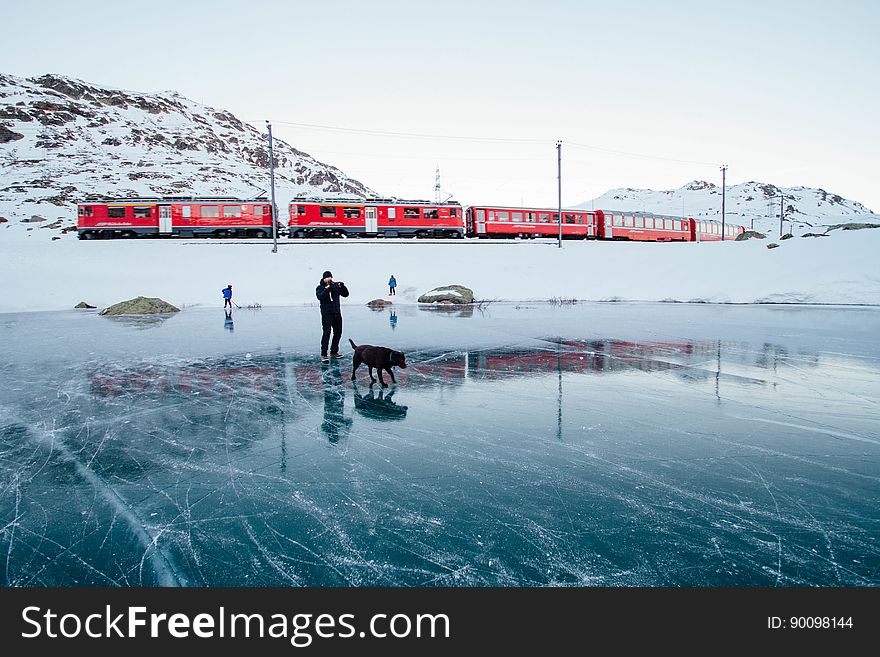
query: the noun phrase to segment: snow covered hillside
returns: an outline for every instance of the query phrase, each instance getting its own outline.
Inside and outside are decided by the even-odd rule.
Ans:
[[[11,222],[40,222],[54,232],[76,224],[74,203],[93,195],[141,196],[174,195],[269,196],[268,136],[225,111],[205,106],[171,92],[147,94],[105,88],[56,75],[25,79],[0,74],[0,216]],[[362,196],[376,194],[334,167],[320,162],[276,138],[273,145],[276,162],[276,194],[282,209],[290,197],[299,194]]]
[[[778,236],[780,205],[784,207],[784,232],[802,233],[812,228],[851,222],[880,223],[880,217],[861,204],[824,190],[801,187],[781,188],[768,183],[748,182],[727,186],[725,197],[725,220],[750,228],[754,220],[754,229]],[[670,215],[721,220],[722,191],[720,187],[706,181],[693,181],[678,189],[657,191],[631,188],[610,190],[603,195],[576,207],[626,211],[641,211]]]

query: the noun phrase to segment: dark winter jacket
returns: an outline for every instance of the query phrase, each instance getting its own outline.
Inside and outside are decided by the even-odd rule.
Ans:
[[[320,307],[322,316],[333,315],[341,315],[340,302],[340,297],[349,297],[349,291],[346,286],[342,283],[334,281],[330,283],[328,288],[322,279],[316,289],[316,296],[320,303]]]
[[[232,295],[232,290],[229,288],[224,288],[221,290],[222,294],[225,299],[231,299]]]

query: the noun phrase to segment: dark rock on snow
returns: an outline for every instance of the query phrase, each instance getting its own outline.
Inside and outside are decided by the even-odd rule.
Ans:
[[[461,285],[447,285],[438,287],[420,296],[417,300],[420,303],[469,304],[473,302],[474,295],[471,289]]]
[[[158,298],[148,298],[141,296],[115,304],[99,312],[100,315],[135,315],[158,314],[179,312],[179,309],[168,303]]]

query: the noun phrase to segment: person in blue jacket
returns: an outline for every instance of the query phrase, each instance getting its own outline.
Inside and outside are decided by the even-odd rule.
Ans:
[[[396,289],[397,283],[396,279],[392,273],[388,283],[389,287],[389,296],[396,295]]]
[[[232,286],[230,283],[226,288],[222,289],[222,293],[224,300],[224,309],[227,307],[232,308]]]
[[[343,358],[339,351],[339,344],[342,333],[342,318],[340,306],[340,298],[349,297],[349,291],[342,281],[334,281],[331,271],[324,271],[321,280],[316,288],[316,296],[320,303],[323,330],[321,344],[321,362],[329,362],[328,353],[328,342],[330,349],[330,356],[334,358]],[[331,330],[332,332],[332,343],[330,342]]]

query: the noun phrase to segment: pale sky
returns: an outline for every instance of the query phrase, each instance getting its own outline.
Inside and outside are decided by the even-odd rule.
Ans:
[[[409,0],[274,2],[266,0],[7,2],[0,49],[0,71],[25,78],[54,72],[94,83],[147,93],[171,90],[259,125],[271,119],[274,134],[386,195],[433,199],[435,167],[440,166],[443,192],[464,203],[556,205],[556,140],[562,140],[562,204],[575,205],[617,187],[672,189],[698,178],[721,184],[720,164],[728,164],[727,184],[754,180],[788,186],[820,187],[880,211],[876,158],[880,148],[878,65],[880,61],[880,3],[873,0],[721,2],[671,0],[664,2]]]

